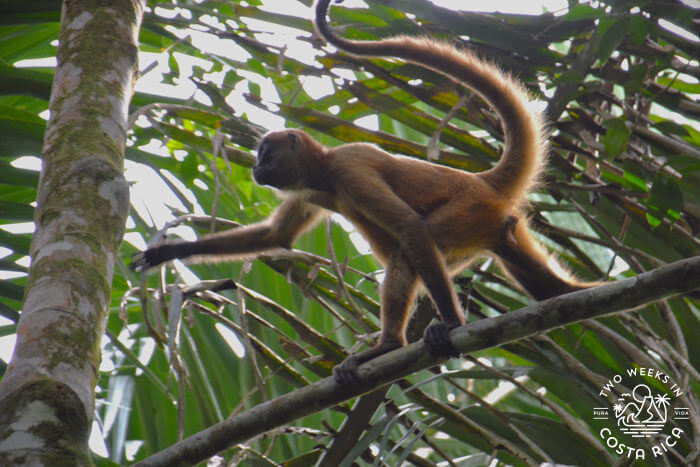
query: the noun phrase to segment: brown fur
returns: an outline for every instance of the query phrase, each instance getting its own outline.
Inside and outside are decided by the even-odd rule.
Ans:
[[[134,260],[134,268],[145,269],[171,259],[203,255],[240,256],[280,247],[289,248],[300,234],[315,224],[325,210],[338,212],[350,220],[369,242],[375,255],[385,266],[386,272],[381,291],[382,332],[379,344],[373,348],[353,355],[336,368],[336,379],[345,385],[357,382],[357,365],[405,344],[404,332],[418,283],[423,282],[444,321],[428,328],[424,339],[429,351],[435,356],[452,356],[458,353],[450,341],[448,331],[466,321],[450,280],[474,255],[489,250],[499,255],[504,266],[535,298],[540,299],[589,286],[555,274],[548,265],[548,257],[532,238],[525,221],[520,221],[520,209],[539,172],[546,149],[541,120],[526,110],[527,96],[521,85],[493,65],[479,59],[471,53],[428,38],[397,37],[373,42],[349,41],[335,36],[328,28],[325,18],[328,0],[317,2],[317,29],[327,40],[342,49],[357,55],[396,56],[438,71],[472,88],[492,105],[503,121],[506,144],[502,158],[493,169],[475,174],[389,154],[374,146],[363,143],[347,144],[333,148],[324,147],[300,129],[268,133],[262,141],[254,174],[256,181],[288,191],[290,195],[267,221],[202,238],[198,241],[164,245],[148,250]]]

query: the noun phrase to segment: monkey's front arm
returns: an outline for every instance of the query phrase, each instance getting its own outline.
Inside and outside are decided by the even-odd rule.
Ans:
[[[255,224],[205,236],[195,241],[167,243],[151,248],[135,255],[130,266],[134,271],[142,271],[174,259],[183,259],[191,257],[214,260],[241,257],[277,248],[290,248],[297,237],[316,223],[324,211],[319,207],[306,202],[303,198],[296,196],[289,196],[276,210],[269,219]]]

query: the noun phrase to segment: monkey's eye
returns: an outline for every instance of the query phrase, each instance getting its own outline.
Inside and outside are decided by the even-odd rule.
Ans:
[[[263,141],[263,143],[259,146],[258,151],[258,164],[265,165],[269,163],[271,144],[267,141]]]

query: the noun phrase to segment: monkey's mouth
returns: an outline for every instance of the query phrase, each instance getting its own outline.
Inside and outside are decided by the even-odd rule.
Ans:
[[[253,169],[253,177],[256,182],[261,185],[267,185],[270,177],[270,173],[266,168],[259,165],[255,165]]]
[[[253,177],[257,184],[262,185],[272,186],[278,188],[282,188],[284,184],[278,172],[272,168],[265,166],[256,165],[253,169]]]

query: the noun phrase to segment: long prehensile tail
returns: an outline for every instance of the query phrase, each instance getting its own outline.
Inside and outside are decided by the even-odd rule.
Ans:
[[[327,21],[327,11],[331,0],[318,0],[316,4],[316,26],[319,33],[330,43],[348,53],[361,56],[381,56],[396,57],[432,69],[462,83],[482,96],[495,110],[503,122],[505,138],[505,146],[502,157],[495,167],[479,174],[500,192],[517,204],[523,201],[535,182],[540,171],[546,151],[546,139],[544,135],[544,126],[539,116],[527,110],[528,94],[520,83],[494,65],[479,58],[471,51],[459,49],[448,43],[428,38],[405,36],[398,36],[375,41],[360,41],[344,39],[331,31]]]

